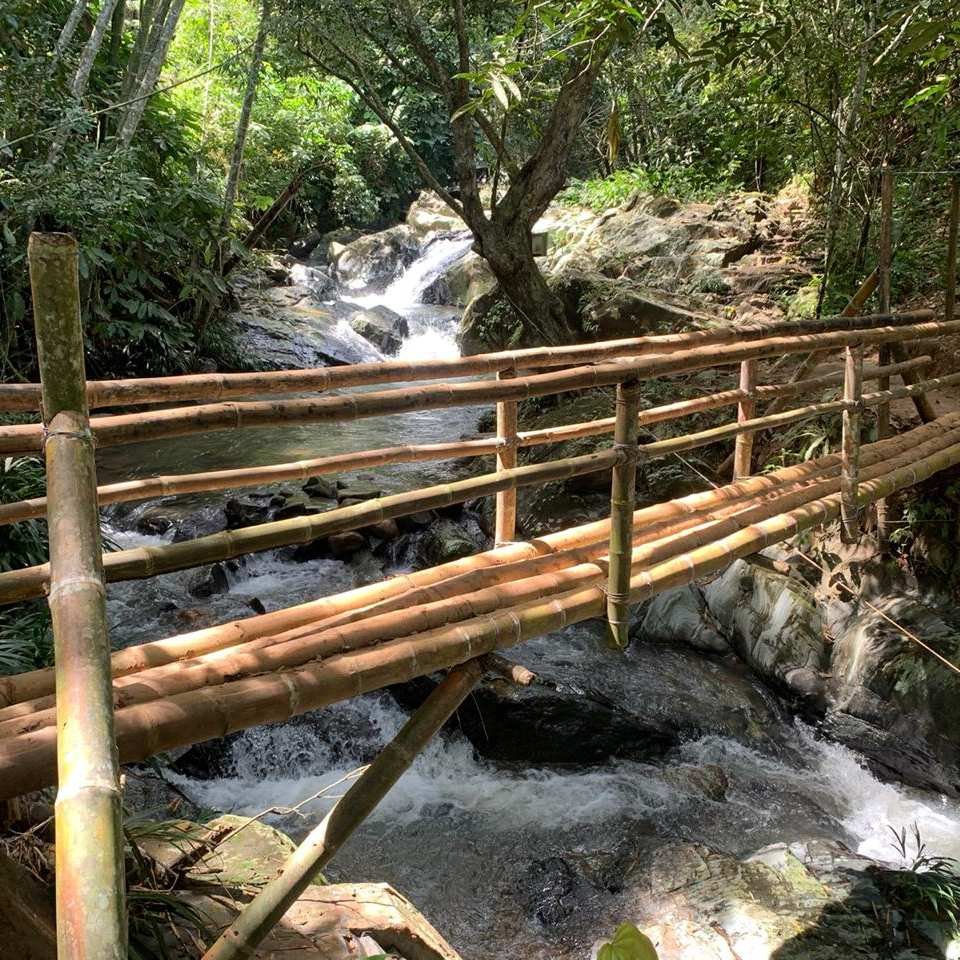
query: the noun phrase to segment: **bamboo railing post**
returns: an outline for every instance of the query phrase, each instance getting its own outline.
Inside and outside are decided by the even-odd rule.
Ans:
[[[58,794],[55,802],[57,931],[59,960],[121,960],[126,957],[125,887],[118,764],[114,735],[110,652],[107,631],[93,442],[88,420],[76,242],[65,234],[32,234],[29,243],[29,262],[41,383],[48,487],[48,513],[51,576],[48,600],[53,622],[57,705]]]
[[[613,646],[624,650],[629,643],[629,586],[632,573],[632,553],[633,519],[638,451],[638,418],[640,402],[640,384],[636,379],[618,383],[616,398],[616,420],[614,434],[614,448],[623,458],[613,467],[611,489],[611,513],[607,602],[608,639]]]
[[[955,312],[957,275],[958,224],[960,224],[960,175],[955,175],[951,181],[951,191],[947,259],[945,274],[945,305],[944,318],[946,322],[952,320]]]
[[[844,542],[855,543],[859,538],[859,510],[858,499],[860,436],[860,410],[862,402],[862,370],[863,348],[861,343],[845,347],[844,407],[842,417],[841,482],[841,535]]]
[[[891,302],[892,233],[893,197],[893,174],[888,165],[884,164],[881,174],[881,213],[878,266],[880,308],[889,310]],[[890,535],[889,506],[885,500],[878,500],[875,505],[877,525],[877,540],[882,545],[888,544]],[[882,440],[890,436],[890,403],[883,403],[877,409],[877,438]],[[881,344],[878,349],[878,362],[881,367],[889,363],[892,353],[889,345]],[[879,390],[889,390],[890,378],[885,376],[880,378],[878,385]]]
[[[507,470],[517,466],[517,446],[518,406],[515,400],[499,401],[496,406],[497,428],[497,471]],[[513,541],[516,533],[517,492],[514,487],[496,494],[495,544],[500,545]],[[499,381],[513,376],[512,372],[500,371],[496,376]]]
[[[738,423],[742,423],[753,418],[756,411],[755,392],[757,373],[757,362],[753,360],[741,361],[739,389],[747,395],[738,403]],[[737,436],[735,443],[733,474],[734,481],[748,477],[751,472],[751,464],[754,433],[745,433]]]
[[[454,668],[354,783],[324,819],[304,840],[285,863],[280,875],[266,886],[244,909],[204,955],[202,960],[235,960],[252,957],[256,948],[325,865],[373,810],[411,764],[418,754],[469,694],[482,676],[483,666],[479,658]]]

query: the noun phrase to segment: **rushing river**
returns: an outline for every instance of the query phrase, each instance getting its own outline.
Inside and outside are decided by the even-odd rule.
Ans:
[[[609,761],[581,767],[498,765],[478,757],[467,739],[455,732],[433,742],[326,872],[335,879],[390,881],[413,901],[468,960],[587,958],[591,942],[637,912],[638,903],[630,885],[568,892],[569,916],[543,916],[538,901],[563,863],[619,862],[624,850],[648,850],[650,837],[702,840],[739,856],[776,841],[821,837],[840,839],[864,854],[893,861],[889,828],[917,824],[931,851],[960,857],[960,814],[955,806],[934,796],[878,782],[851,751],[818,740],[811,729],[788,720],[769,694],[744,672],[686,651],[637,644],[625,655],[606,651],[589,623],[529,642],[510,654],[570,689],[621,704],[640,704],[667,720],[708,714],[724,732],[693,735],[656,762]],[[307,720],[246,731],[232,743],[232,773],[219,779],[180,777],[180,786],[197,801],[210,808],[252,814],[271,806],[296,804],[370,759],[397,731],[407,714],[383,692],[319,711]],[[346,563],[326,558],[297,564],[272,553],[257,555],[233,573],[230,591],[201,601],[188,595],[189,571],[109,588],[109,609],[114,642],[124,645],[247,614],[254,599],[271,610],[383,576],[383,563],[365,554]],[[100,467],[104,478],[270,463],[400,443],[452,439],[475,430],[479,410],[463,408],[331,425],[312,425],[214,434],[106,451]],[[406,315],[411,329],[400,356],[455,356],[455,312],[418,303],[420,293],[468,244],[458,239],[434,246],[384,293],[354,296],[363,305],[384,303]],[[449,476],[447,464],[410,464],[361,474],[386,490],[408,489]],[[708,763],[722,767],[729,783],[725,800],[719,802],[679,785],[672,772]],[[330,800],[316,800],[297,816],[277,819],[294,836],[302,836],[329,807]],[[142,505],[117,523],[112,536],[122,544],[162,540],[129,530]],[[213,511],[221,497],[188,500],[188,509]],[[763,735],[739,733],[759,725]]]

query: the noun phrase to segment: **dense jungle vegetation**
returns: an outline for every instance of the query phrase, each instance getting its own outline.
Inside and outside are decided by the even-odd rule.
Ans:
[[[282,246],[312,231],[388,224],[424,184],[461,203],[483,249],[503,283],[517,252],[516,236],[566,182],[565,199],[599,206],[619,202],[637,188],[689,197],[739,189],[774,191],[796,177],[809,186],[831,243],[829,271],[847,285],[862,268],[863,243],[878,190],[876,167],[883,162],[926,170],[952,167],[958,157],[960,17],[950,2],[731,0],[623,3],[600,0],[534,3],[399,4],[368,0],[334,4],[319,0],[101,0],[7,0],[0,16],[0,227],[2,258],[0,364],[5,378],[30,377],[34,369],[24,246],[33,228],[70,230],[80,239],[91,376],[187,370],[204,354],[231,363],[216,323],[228,273],[253,226],[285,191],[296,195],[250,245]],[[921,176],[903,187],[915,206],[942,207],[942,189]],[[492,179],[504,194],[489,222],[472,197],[475,182]],[[901,270],[924,251],[907,242]],[[520,273],[527,285],[536,281],[529,263]]]

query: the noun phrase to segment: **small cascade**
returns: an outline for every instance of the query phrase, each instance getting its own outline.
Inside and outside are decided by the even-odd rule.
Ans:
[[[398,310],[396,305],[419,304],[426,290],[449,270],[451,266],[465,256],[469,251],[473,242],[472,234],[465,231],[451,236],[438,238],[429,243],[421,256],[406,269],[403,274],[391,283],[384,292],[384,304]]]

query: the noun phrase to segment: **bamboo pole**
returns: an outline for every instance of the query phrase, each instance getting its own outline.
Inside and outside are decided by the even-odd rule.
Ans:
[[[741,362],[740,373],[740,390],[745,394],[745,398],[738,404],[738,423],[743,423],[752,419],[756,413],[755,393],[757,374],[757,364],[755,360],[746,360]],[[751,460],[753,444],[753,432],[745,432],[737,435],[735,445],[733,475],[735,481],[750,475],[751,471]]]
[[[477,381],[420,386],[316,398],[301,398],[282,401],[252,401],[221,403],[95,418],[91,423],[98,445],[106,446],[241,427],[264,428],[307,422],[329,422],[509,400],[516,400],[617,383],[625,379],[649,379],[795,352],[841,347],[854,342],[875,344],[899,340],[918,340],[960,332],[960,322],[947,323],[919,323],[902,327],[890,326],[781,337],[695,348],[674,353],[622,358],[594,365],[519,377],[499,382]],[[0,427],[0,454],[29,453],[39,448],[42,430],[35,424]]]
[[[957,272],[958,225],[960,225],[960,176],[956,175],[951,180],[951,187],[947,255],[947,260],[945,274],[945,303],[944,316],[946,320],[953,320],[956,298]]]
[[[449,360],[396,360],[332,367],[232,374],[194,374],[169,377],[89,382],[86,388],[90,408],[233,399],[241,397],[278,395],[323,391],[377,384],[455,378],[508,371],[517,374],[526,369],[593,363],[633,355],[670,353],[691,348],[763,337],[808,334],[854,329],[850,316],[845,313],[837,317],[726,327],[717,326],[690,332],[606,341],[592,344],[534,348],[470,356]],[[38,411],[41,393],[39,384],[1,384],[0,389],[0,411]],[[855,324],[860,328],[913,324],[934,317],[931,310],[900,314],[863,316]]]
[[[391,464],[495,455],[499,444],[498,437],[471,440],[390,447],[265,466],[144,478],[98,486],[98,501],[100,505],[211,491],[266,485]],[[638,426],[645,426],[739,403],[743,398],[742,391],[736,389],[641,410],[638,416]],[[613,432],[615,417],[582,423],[517,432],[517,447],[524,448]],[[797,396],[843,383],[841,372],[810,379],[782,384],[756,386],[757,399]],[[45,516],[47,498],[41,497],[0,505],[0,525]],[[882,367],[864,366],[864,381],[897,374],[905,370],[919,370],[933,362],[930,356],[921,356],[905,362]]]
[[[860,463],[860,413],[862,405],[862,373],[863,347],[859,343],[847,346],[845,353],[845,373],[842,421],[842,465],[841,488],[842,503],[841,518],[841,533],[846,543],[855,543],[859,538],[859,505],[857,497]]]
[[[610,450],[539,464],[535,464],[370,500],[311,516],[294,517],[220,532],[184,542],[134,548],[105,554],[103,564],[107,582],[148,577],[295,543],[306,543],[324,536],[365,527],[384,520],[459,503],[514,487],[541,484],[607,470],[615,466],[624,455],[620,450]],[[0,573],[0,604],[41,596],[49,579],[49,563]]]
[[[283,720],[291,716],[443,668],[601,614],[605,606],[605,590],[597,586],[436,629],[416,636],[349,653],[293,670],[234,681],[212,690],[198,690],[120,711],[117,715],[117,733],[122,757],[131,760],[255,724]],[[635,603],[662,590],[717,571],[736,559],[833,519],[840,513],[841,494],[833,494],[786,513],[754,524],[715,542],[636,573],[631,582],[630,603]],[[46,785],[52,775],[50,733],[46,730],[0,742],[0,796],[12,796]],[[960,444],[955,444],[861,485],[857,499],[862,504],[892,493],[960,463]]]
[[[894,185],[892,172],[888,164],[884,164],[881,173],[881,217],[879,243],[878,272],[881,310],[885,304],[888,310],[891,302],[892,234]],[[889,511],[887,502],[879,499],[875,505],[877,524],[877,538],[882,547],[890,542]],[[880,404],[877,410],[877,435],[880,440],[890,435],[890,404]],[[889,345],[884,344],[879,347],[878,359],[881,366],[890,361],[891,354]],[[881,391],[887,390],[891,387],[889,377],[882,377],[878,385]]]
[[[518,409],[516,401],[502,401],[497,403],[496,412],[497,434],[497,471],[503,471],[517,467],[517,443]],[[496,546],[515,540],[516,530],[517,490],[512,488],[501,492],[496,495],[495,538]],[[508,379],[512,376],[509,372],[502,371],[497,375],[499,380]]]
[[[254,675],[294,668],[315,660],[407,636],[523,603],[602,582],[608,566],[600,559],[606,546],[593,544],[570,552],[567,557],[547,556],[497,568],[497,580],[506,586],[490,586],[487,578],[467,575],[440,596],[418,597],[400,613],[371,607],[360,620],[341,626],[328,623],[288,633],[202,657],[141,672],[114,682],[114,704],[118,709]],[[649,566],[731,534],[739,528],[840,490],[840,475],[831,471],[819,477],[774,489],[765,496],[736,500],[654,531],[641,527],[632,549],[632,566]],[[940,431],[891,459],[873,450],[874,457],[865,457],[864,480],[870,480],[959,442],[960,427]],[[44,702],[34,712],[0,720],[0,739],[32,732],[54,722],[50,702]],[[565,562],[569,564],[553,576],[541,573],[552,568],[542,561]]]
[[[625,649],[629,643],[630,612],[627,596],[632,567],[632,540],[636,482],[638,425],[637,419],[641,395],[639,382],[631,380],[618,384],[616,398],[616,421],[613,450],[621,454],[621,458],[612,473],[611,492],[609,571],[607,586],[607,639],[614,648]]]
[[[251,957],[256,948],[323,868],[376,807],[431,739],[462,703],[482,677],[483,667],[480,661],[473,660],[453,669],[353,784],[318,826],[314,828],[285,862],[279,874],[246,906],[204,955],[202,960],[234,960]]]
[[[67,235],[32,233],[29,240],[28,253],[46,435],[45,449],[49,495],[50,587],[48,601],[52,617],[56,666],[58,789],[55,803],[57,938],[60,960],[122,960],[126,955],[125,889],[118,762],[114,741],[109,656],[93,444],[87,416],[76,241]]]

